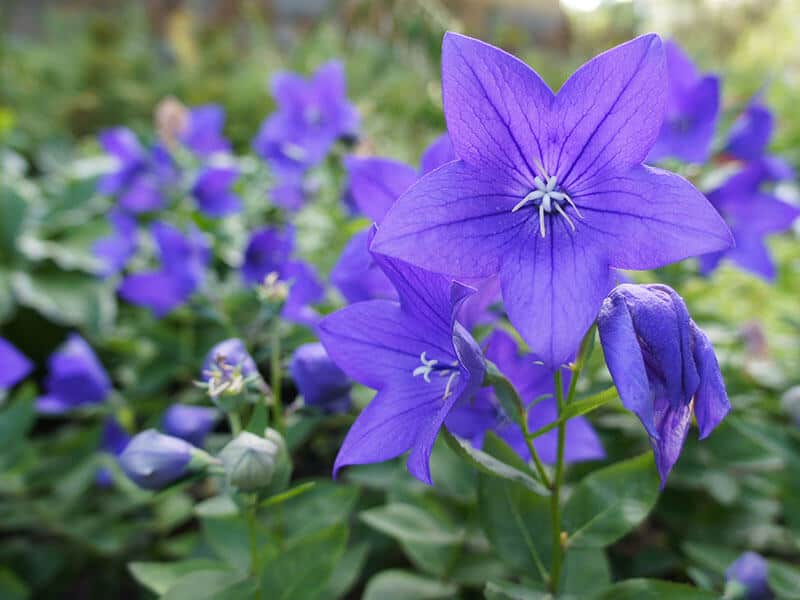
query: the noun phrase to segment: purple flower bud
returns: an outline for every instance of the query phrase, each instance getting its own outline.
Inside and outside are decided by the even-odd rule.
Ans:
[[[766,560],[760,555],[754,552],[749,551],[744,553],[726,569],[725,576],[727,581],[736,581],[745,588],[747,600],[771,600],[774,596],[768,585],[767,577],[768,573],[768,566]]]
[[[111,388],[111,383],[102,365],[89,345],[78,334],[71,334],[66,343],[50,357],[48,377],[45,381],[46,394],[37,399],[37,409],[40,413],[51,414],[60,414],[85,405],[97,404],[106,400]]]
[[[615,288],[604,301],[598,319],[598,328],[607,364],[624,406],[638,415],[649,435],[663,485],[683,446],[694,412],[700,429],[700,439],[706,438],[723,419],[731,408],[714,350],[706,334],[694,323],[682,298],[672,289],[663,285],[641,285],[623,284]]]
[[[219,414],[215,409],[211,408],[178,404],[172,404],[162,417],[162,428],[168,434],[185,440],[197,447],[202,447],[206,436],[212,430]]]
[[[157,490],[162,488],[185,475],[192,457],[193,446],[182,439],[162,434],[152,428],[135,435],[119,457],[119,464],[126,475],[140,487],[146,489]]]
[[[0,391],[9,389],[27,376],[33,368],[33,364],[6,339],[0,337]]]
[[[289,367],[290,373],[300,393],[303,397],[306,405],[318,407],[326,412],[336,413],[348,411],[350,403],[351,382],[344,372],[331,360],[322,344],[317,342],[301,345],[294,351]]]
[[[112,417],[108,417],[104,423],[101,435],[100,447],[102,451],[106,452],[114,456],[118,456],[124,451],[131,439],[126,430]],[[97,470],[95,479],[97,484],[102,487],[108,487],[113,483],[111,471],[107,468],[103,467]]]

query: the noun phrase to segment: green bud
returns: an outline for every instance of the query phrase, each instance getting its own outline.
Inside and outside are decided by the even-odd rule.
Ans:
[[[241,433],[224,447],[219,456],[224,466],[229,484],[243,491],[250,492],[259,490],[269,485],[272,480],[280,454],[285,450],[285,445],[281,436],[272,430],[267,430],[265,439],[246,431]]]

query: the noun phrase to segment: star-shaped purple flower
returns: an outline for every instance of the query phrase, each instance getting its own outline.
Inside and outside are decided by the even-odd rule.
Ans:
[[[37,411],[44,414],[61,414],[83,406],[99,404],[106,400],[111,390],[111,383],[104,368],[88,343],[75,333],[69,335],[66,342],[50,357],[48,364],[48,373],[45,383],[46,394],[38,398],[36,402]]]
[[[373,243],[373,249],[455,277],[476,278],[499,274],[505,307],[511,321],[534,352],[549,366],[559,366],[577,350],[582,337],[594,320],[611,283],[610,266],[627,269],[648,269],[731,246],[731,232],[701,193],[679,175],[641,165],[660,131],[666,100],[666,76],[664,52],[658,35],[643,36],[599,55],[575,72],[556,94],[524,63],[494,46],[449,32],[443,42],[442,66],[444,110],[452,143],[459,159],[434,170],[411,187],[389,210]]]
[[[100,143],[106,153],[115,159],[116,167],[112,172],[104,176],[98,183],[98,193],[117,196],[121,208],[130,213],[139,213],[157,210],[163,207],[166,201],[165,188],[173,183],[176,177],[175,165],[167,152],[161,145],[156,145],[148,152],[140,143],[133,132],[123,126],[103,131],[99,136]]]
[[[322,344],[317,342],[300,345],[294,352],[289,365],[289,371],[295,384],[303,398],[305,405],[315,407],[327,413],[337,413],[346,412],[351,404],[350,391],[352,383],[345,373],[331,360]]]
[[[93,254],[104,263],[100,275],[107,277],[114,275],[122,271],[136,252],[137,248],[137,223],[135,218],[119,208],[115,208],[109,213],[108,218],[113,230],[110,235],[97,240],[92,246]]]
[[[186,125],[180,136],[181,142],[198,156],[205,157],[218,153],[229,153],[231,149],[230,143],[224,136],[223,132],[225,121],[225,112],[221,106],[214,104],[208,104],[192,108],[189,112]]]
[[[598,329],[606,362],[623,404],[637,415],[649,434],[663,486],[681,451],[694,413],[700,429],[700,439],[705,439],[725,417],[731,408],[714,350],[708,337],[691,319],[683,299],[672,289],[661,284],[645,285],[622,284],[616,287],[604,302],[598,318]]]
[[[718,76],[712,75],[701,76],[690,59],[674,41],[670,40],[665,43],[669,92],[664,119],[659,135],[648,156],[648,162],[670,157],[688,162],[701,163],[707,160],[719,113],[720,97],[720,81]]]
[[[26,377],[33,369],[33,363],[12,344],[4,338],[0,336],[0,393],[13,387],[20,381]]]
[[[514,386],[523,402],[527,405],[535,402],[528,412],[528,427],[532,432],[551,423],[558,418],[552,370],[538,364],[533,354],[520,354],[517,344],[511,335],[501,330],[495,330],[484,343],[486,358],[492,361]],[[521,427],[511,421],[503,411],[491,388],[482,388],[473,401],[462,402],[453,409],[446,422],[448,429],[454,433],[471,441],[474,446],[481,447],[485,433],[490,430],[499,435],[525,460],[532,460]],[[582,416],[567,421],[564,458],[567,463],[605,458],[605,452],[597,435],[588,420]],[[533,444],[542,461],[549,464],[555,463],[557,455],[557,431],[553,430],[533,440]],[[565,392],[569,382],[565,381]]]
[[[185,235],[175,227],[163,222],[155,222],[151,227],[151,233],[158,247],[161,265],[159,270],[138,273],[127,276],[120,285],[119,292],[120,296],[130,303],[149,308],[159,319],[187,301],[192,294],[203,284],[210,259],[210,248],[204,235],[194,227]]]
[[[485,367],[480,348],[467,331],[454,318],[459,305],[474,290],[441,275],[417,268],[398,260],[376,254],[375,259],[398,290],[399,301],[377,299],[352,304],[326,317],[319,325],[320,338],[330,356],[349,377],[379,392],[350,429],[335,461],[334,475],[344,466],[385,461],[411,450],[407,463],[410,473],[425,483],[431,483],[429,460],[434,441],[449,412],[456,403],[469,398],[478,390],[484,377]]]
[[[731,227],[736,244],[734,248],[700,257],[700,271],[707,275],[717,268],[723,259],[730,260],[743,269],[770,281],[776,276],[776,268],[764,240],[766,236],[787,230],[800,215],[800,208],[781,200],[769,191],[769,186],[779,180],[794,176],[790,168],[779,159],[763,158],[747,164],[741,170],[730,177],[724,184],[707,195],[708,199]]]
[[[734,122],[729,133],[725,151],[728,155],[741,160],[755,160],[765,154],[774,129],[774,116],[772,112],[763,102],[762,93],[757,93],[748,103],[744,110]]]
[[[192,188],[192,194],[196,201],[200,211],[208,216],[216,218],[223,217],[240,212],[242,208],[241,199],[230,189],[239,177],[239,170],[233,167],[226,167],[206,166],[199,173]]]

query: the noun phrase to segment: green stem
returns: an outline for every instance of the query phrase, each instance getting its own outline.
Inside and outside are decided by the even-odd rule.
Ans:
[[[270,384],[272,395],[273,418],[276,429],[283,435],[285,434],[285,426],[282,411],[281,388],[282,369],[280,352],[281,352],[280,338],[278,331],[274,330],[271,337],[270,367],[271,371]]]
[[[258,506],[256,493],[249,496],[251,497],[244,498],[247,503],[246,516],[247,520],[250,556],[250,571],[252,575],[258,575],[258,553],[257,530],[257,508]]]
[[[242,425],[240,415],[235,410],[227,413],[229,423],[232,434],[235,438],[242,430]]]
[[[566,421],[561,421],[558,428],[556,464],[551,496],[552,559],[549,583],[550,593],[557,594],[564,556],[564,547],[562,543],[560,492],[563,483],[564,469],[564,454]],[[554,376],[555,395],[557,400],[558,416],[560,417],[566,405],[564,395],[561,371],[557,370]],[[574,393],[573,385],[570,385],[570,393]],[[573,378],[573,383],[577,378],[577,373]],[[567,402],[571,399],[567,396]]]
[[[521,423],[525,441],[536,468],[538,474],[543,484],[548,488],[552,490],[552,483],[533,443],[533,439],[530,433],[526,411],[522,411],[522,416]]]

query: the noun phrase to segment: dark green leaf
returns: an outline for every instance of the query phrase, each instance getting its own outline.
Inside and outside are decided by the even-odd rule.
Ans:
[[[183,577],[188,574],[195,571],[206,571],[217,569],[224,570],[226,567],[217,561],[206,559],[193,559],[168,563],[144,562],[133,562],[128,565],[129,572],[137,582],[157,594],[162,595]]]
[[[464,532],[436,519],[429,512],[409,504],[394,503],[360,512],[360,518],[371,527],[399,541],[422,544],[441,545],[460,543]]]
[[[247,578],[246,574],[236,571],[218,570],[214,569],[191,572],[177,580],[163,595],[162,600],[240,600],[244,598],[252,598],[258,587],[258,583],[254,580]]]
[[[494,581],[490,581],[486,585],[484,592],[486,600],[545,600],[553,597],[549,593],[543,590],[537,590],[518,584],[508,582]]]
[[[774,560],[768,560],[768,581],[770,588],[779,598],[790,600],[800,599],[800,569],[796,566],[783,562]]]
[[[632,579],[611,586],[598,595],[594,596],[594,600],[719,600],[719,594],[691,587],[687,585],[664,581],[647,579]]]
[[[7,262],[16,252],[17,240],[22,232],[27,212],[27,201],[15,189],[3,184],[0,188],[0,262]]]
[[[516,390],[513,385],[500,371],[492,362],[487,361],[487,367],[485,379],[486,384],[493,388],[494,393],[505,413],[514,423],[521,425],[524,411],[524,406]]]
[[[449,599],[455,597],[457,589],[454,585],[443,582],[416,574],[416,573],[393,569],[381,572],[373,576],[369,581],[362,596],[363,600],[428,600]]]

